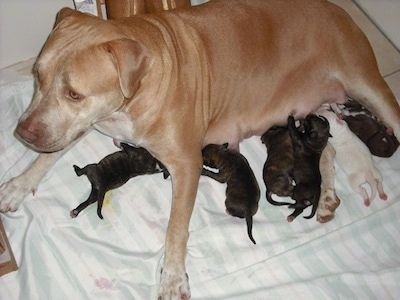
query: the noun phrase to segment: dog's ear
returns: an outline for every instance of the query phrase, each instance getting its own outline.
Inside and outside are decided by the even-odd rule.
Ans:
[[[146,72],[150,65],[150,57],[147,49],[140,43],[136,41],[124,38],[110,41],[106,43],[106,49],[112,56],[117,68],[120,86],[124,97],[128,99],[132,97],[138,88],[140,81]]]
[[[61,9],[57,14],[54,26],[55,27],[64,19],[74,14],[81,14],[81,13],[75,10],[68,7],[65,7]]]

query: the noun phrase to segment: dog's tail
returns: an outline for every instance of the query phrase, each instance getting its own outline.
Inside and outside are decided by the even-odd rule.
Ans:
[[[73,165],[73,167],[77,176],[80,176],[84,174],[84,173],[83,169],[77,166],[78,165]]]
[[[272,192],[268,192],[267,190],[266,194],[266,198],[269,203],[273,205],[278,206],[289,205],[293,203],[287,202],[282,202],[276,201],[272,199]]]
[[[256,242],[253,237],[252,232],[253,219],[252,216],[246,216],[247,230],[248,235],[251,241],[255,244],[256,244]]]

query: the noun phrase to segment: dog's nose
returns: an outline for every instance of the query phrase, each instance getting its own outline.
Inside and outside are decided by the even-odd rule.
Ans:
[[[30,129],[29,127],[23,125],[25,124],[22,123],[17,126],[16,133],[24,140],[28,143],[31,144],[35,143],[37,140],[37,134]]]

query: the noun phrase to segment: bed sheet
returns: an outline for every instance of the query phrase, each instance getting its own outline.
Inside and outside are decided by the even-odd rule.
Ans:
[[[266,149],[257,136],[241,142],[241,152],[245,155],[253,169],[261,189],[260,208],[254,218],[253,234],[257,244],[253,245],[247,236],[245,221],[226,215],[224,204],[226,186],[208,178],[201,177],[190,227],[186,263],[193,299],[398,299],[400,276],[400,149],[390,158],[374,158],[384,177],[383,185],[388,197],[387,202],[376,198],[368,208],[364,206],[361,198],[351,190],[343,172],[337,166],[336,191],[342,201],[333,220],[325,224],[299,217],[291,224],[285,220],[290,211],[287,207],[273,207],[265,200],[265,188],[262,178],[262,168],[267,156]],[[1,215],[19,267],[18,271],[0,277],[0,300],[21,299],[156,299],[164,248],[164,242],[171,202],[171,182],[160,174],[136,177],[120,188],[107,193],[103,208],[104,220],[97,218],[96,205],[90,206],[74,219],[69,216],[69,211],[87,198],[91,188],[86,176],[77,177],[72,166],[97,162],[106,155],[117,150],[110,138],[92,130],[69,152],[59,160],[42,182],[34,196],[30,193],[17,212]],[[33,92],[33,77],[3,70],[0,74],[0,177],[2,181],[19,174],[37,155],[16,140],[13,133],[18,117],[29,103]]]

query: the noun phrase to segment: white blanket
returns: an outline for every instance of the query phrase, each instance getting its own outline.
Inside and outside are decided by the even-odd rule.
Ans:
[[[376,198],[368,208],[364,206],[361,197],[350,189],[344,174],[337,166],[336,189],[342,202],[333,220],[325,225],[299,217],[292,223],[286,222],[286,216],[292,212],[286,207],[271,206],[265,199],[265,188],[262,178],[262,170],[267,154],[258,137],[254,137],[241,143],[241,151],[250,162],[261,188],[259,211],[254,218],[253,234],[258,245],[253,245],[247,236],[245,221],[226,214],[224,204],[226,186],[208,178],[201,178],[191,223],[186,262],[193,299],[396,299],[400,294],[400,149],[389,159],[374,158],[384,177],[384,188],[388,196],[387,202]],[[70,218],[69,211],[89,196],[91,185],[85,176],[77,177],[72,166],[97,162],[106,155],[117,150],[109,138],[93,131],[89,134],[56,164],[42,182],[35,195],[29,195],[17,212],[1,215],[19,267],[18,271],[0,277],[0,300],[24,299],[156,299],[171,201],[171,182],[160,174],[136,177],[122,187],[107,194],[103,208],[104,221],[97,218],[96,205],[90,206],[75,219]],[[29,103],[33,90],[32,78],[2,71],[0,92],[0,177],[2,181],[18,174],[36,155],[15,139],[13,133],[18,116]]]

